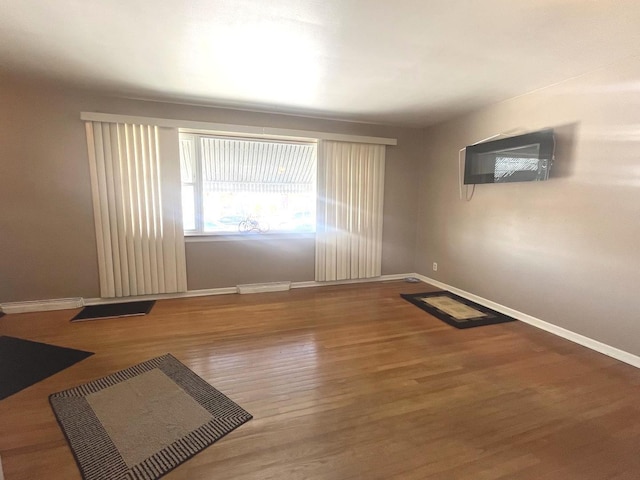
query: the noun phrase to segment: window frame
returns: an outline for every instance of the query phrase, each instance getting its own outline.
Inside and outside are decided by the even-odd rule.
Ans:
[[[214,232],[208,232],[204,230],[204,193],[202,147],[201,138],[229,139],[236,140],[257,141],[269,143],[284,143],[304,145],[313,145],[315,148],[313,194],[317,202],[317,187],[318,165],[317,151],[318,139],[312,138],[288,137],[269,135],[254,135],[201,131],[195,131],[188,129],[179,129],[179,141],[186,136],[193,136],[194,164],[193,182],[183,182],[180,177],[181,199],[183,185],[194,185],[194,219],[195,229],[191,230],[184,229],[184,212],[182,212],[183,224],[183,233],[188,242],[215,241],[229,241],[264,238],[273,239],[296,239],[315,238],[316,233],[315,229],[311,232],[307,231],[279,230],[260,232],[242,232],[238,231]]]

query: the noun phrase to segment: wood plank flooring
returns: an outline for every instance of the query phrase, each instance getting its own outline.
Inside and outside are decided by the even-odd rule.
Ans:
[[[73,457],[49,407],[48,395],[168,352],[254,415],[252,420],[165,476],[168,480],[251,479],[261,480],[434,479],[610,480],[640,479],[640,370],[519,322],[456,330],[400,298],[398,294],[434,290],[429,285],[387,282],[249,295],[235,295],[159,301],[149,316],[76,323],[68,322],[78,310],[9,315],[0,319],[0,334],[97,352],[94,356],[0,402],[0,452],[6,480],[81,479]]]

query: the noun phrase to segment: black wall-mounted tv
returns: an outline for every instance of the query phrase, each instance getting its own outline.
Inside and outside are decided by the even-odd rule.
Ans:
[[[536,181],[547,180],[552,164],[555,142],[552,128],[521,135],[466,146],[464,177],[464,184],[471,184]]]

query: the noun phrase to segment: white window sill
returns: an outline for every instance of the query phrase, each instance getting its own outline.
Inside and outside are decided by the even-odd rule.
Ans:
[[[205,234],[185,234],[185,242],[188,243],[211,242],[236,242],[259,241],[288,240],[294,240],[315,239],[315,233],[255,233],[235,234],[231,233]]]

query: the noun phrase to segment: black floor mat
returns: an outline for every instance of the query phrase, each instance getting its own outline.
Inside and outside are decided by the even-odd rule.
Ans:
[[[0,400],[20,391],[94,354],[93,353],[69,348],[60,347],[48,344],[26,340],[8,336],[0,336]]]
[[[121,317],[143,315],[147,315],[155,304],[155,300],[143,301],[116,303],[87,306],[70,321],[80,321],[107,318]]]

